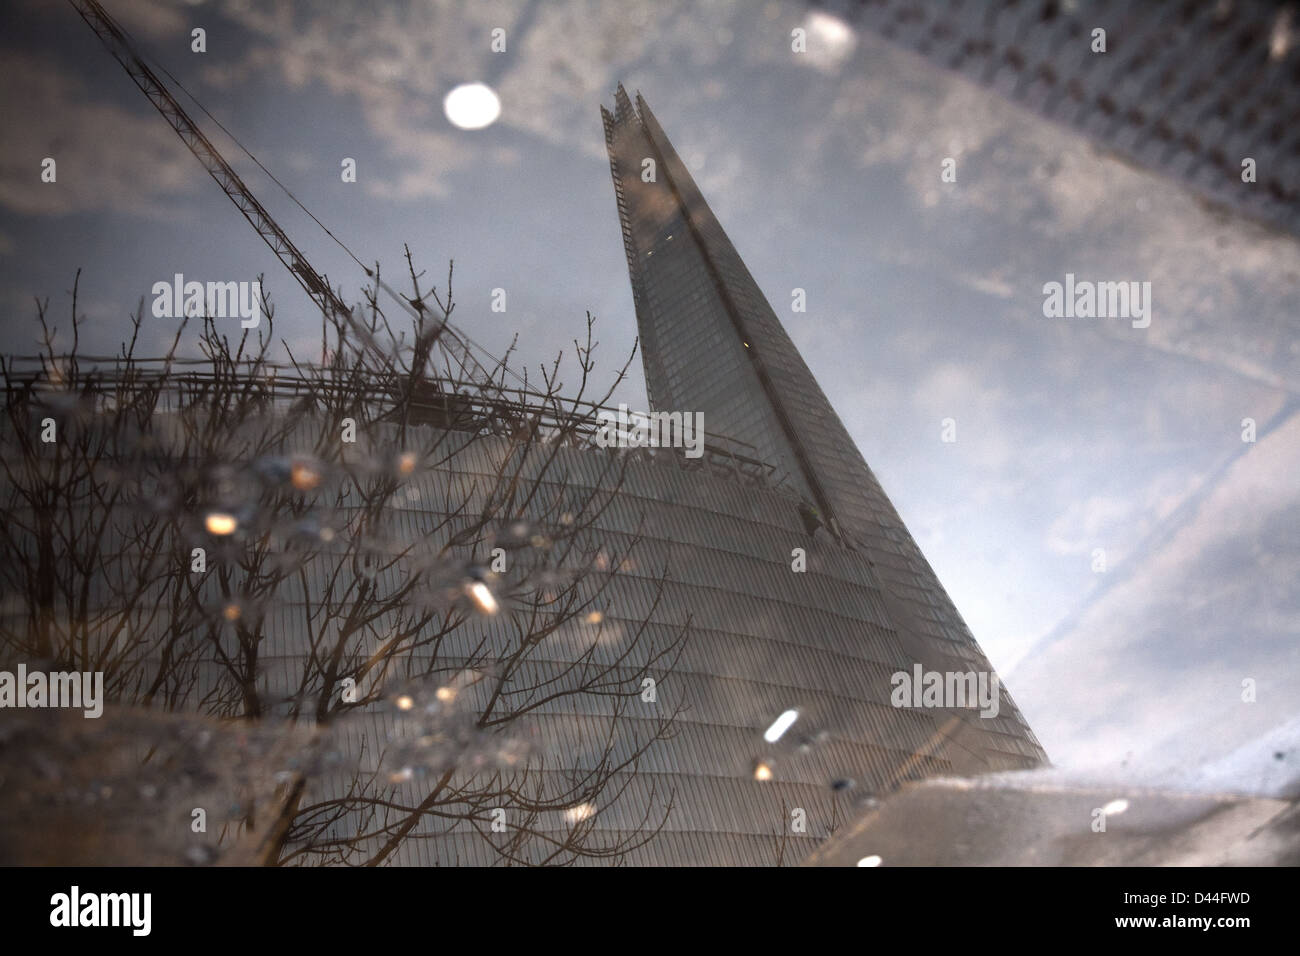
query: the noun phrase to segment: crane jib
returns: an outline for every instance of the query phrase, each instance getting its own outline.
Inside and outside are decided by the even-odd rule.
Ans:
[[[98,0],[68,0],[153,105],[178,135],[312,300],[326,314],[335,313],[345,320],[364,342],[374,345],[373,337],[332,289],[323,275],[316,270],[283,230],[132,45],[125,32],[112,18]],[[444,320],[435,335],[444,349],[454,351],[463,371],[476,381],[490,381],[491,377],[470,352],[467,340]],[[407,300],[393,292],[384,282],[378,285],[412,314],[421,317]]]

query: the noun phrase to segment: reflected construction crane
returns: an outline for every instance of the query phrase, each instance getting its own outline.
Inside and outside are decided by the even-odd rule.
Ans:
[[[121,66],[213,178],[327,318],[338,317],[367,345],[382,352],[370,333],[264,207],[216,147],[201,130],[138,51],[123,30],[97,0],[69,0]],[[491,376],[471,353],[469,337],[432,313],[418,300],[410,300],[395,292],[359,259],[290,193],[290,197],[340,245],[374,282],[416,319],[435,319],[441,324],[434,332],[435,341],[451,359],[453,372],[480,384],[491,382]],[[250,158],[271,175],[250,153]]]

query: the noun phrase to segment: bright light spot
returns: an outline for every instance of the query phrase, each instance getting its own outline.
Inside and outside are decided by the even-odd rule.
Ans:
[[[406,452],[400,455],[398,461],[398,470],[403,475],[410,475],[415,469],[417,462],[416,456],[412,453]]]
[[[590,803],[584,803],[568,809],[564,812],[566,821],[572,824],[579,823],[588,819],[595,813],[595,809]]]
[[[496,121],[500,114],[501,107],[499,97],[490,87],[481,83],[469,83],[455,87],[444,99],[444,110],[449,121],[459,128],[470,130],[482,129]]]
[[[1278,13],[1273,25],[1269,45],[1269,54],[1271,59],[1278,61],[1284,59],[1291,45],[1292,38],[1291,25],[1293,10],[1289,8],[1285,8]]]
[[[389,781],[392,783],[400,783],[408,781],[412,779],[414,775],[414,771],[410,766],[403,767],[399,770],[389,774]]]
[[[406,711],[411,710],[414,705],[414,701],[412,697],[408,695],[402,695],[397,698],[395,702],[399,710]]]
[[[754,779],[760,781],[768,781],[773,779],[773,770],[767,763],[759,761],[755,766],[754,771]]]
[[[234,622],[233,621],[238,620],[241,615],[240,607],[236,604],[227,604],[223,611],[223,614],[226,620]]]
[[[469,585],[468,592],[480,611],[486,614],[494,614],[499,610],[499,605],[490,590],[484,583],[475,581]]]
[[[1103,814],[1107,816],[1120,814],[1126,811],[1129,807],[1129,803],[1127,799],[1119,798],[1108,803],[1102,808]]]
[[[798,719],[798,710],[790,709],[782,713],[764,733],[764,740],[770,743],[776,742],[793,724]]]
[[[457,694],[455,688],[443,686],[436,691],[436,696],[439,701],[444,703],[448,703],[454,700]]]
[[[847,61],[854,51],[857,41],[852,28],[840,18],[816,10],[807,17],[807,54],[795,59],[808,62],[817,69],[829,72],[839,68]]]
[[[238,525],[237,519],[233,515],[222,512],[210,512],[205,519],[205,526],[208,532],[215,536],[226,536],[234,533]]]
[[[811,32],[820,39],[833,46],[842,46],[852,42],[853,34],[851,29],[845,22],[834,16],[817,11],[813,11],[809,17],[808,24]]]
[[[599,624],[603,619],[603,614],[599,611],[592,611],[585,617],[588,624]]]
[[[881,857],[873,854],[864,857],[858,860],[856,865],[859,867],[875,867],[880,866],[883,861]]]
[[[303,461],[294,461],[291,466],[291,481],[294,487],[299,490],[310,490],[316,487],[321,481],[321,475],[310,463]]]

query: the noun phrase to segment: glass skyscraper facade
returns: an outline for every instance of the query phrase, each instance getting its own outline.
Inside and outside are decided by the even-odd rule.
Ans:
[[[706,455],[696,462],[674,448],[623,450],[578,446],[557,449],[558,483],[544,495],[613,496],[586,533],[589,546],[625,556],[601,593],[601,628],[569,628],[547,641],[537,677],[557,680],[595,643],[597,660],[614,661],[636,640],[664,648],[683,627],[689,633],[678,661],[659,675],[656,700],[623,707],[600,695],[558,700],[535,710],[537,780],[560,787],[612,738],[611,758],[625,761],[667,711],[677,712],[672,731],[616,776],[620,798],[594,808],[594,840],[648,839],[618,858],[645,865],[764,865],[797,863],[869,802],[914,779],[1031,768],[1047,757],[1004,687],[999,686],[996,716],[972,706],[897,706],[895,676],[917,672],[993,676],[992,668],[648,108],[618,88],[614,110],[602,112],[653,412],[704,413]],[[412,478],[409,504],[403,506],[404,537],[419,538],[445,518],[435,506],[450,484],[472,490],[462,506],[473,514],[504,457],[519,453],[507,440],[481,436],[431,471]],[[413,865],[500,863],[494,844],[509,838],[432,816],[419,822],[388,862]],[[440,667],[453,669],[486,647],[510,647],[510,621],[499,616],[469,620],[441,642]],[[391,715],[377,713],[347,730],[349,754],[373,754],[393,744]],[[533,830],[561,842],[574,821],[552,812],[533,822]],[[305,801],[341,799],[346,778],[314,780]],[[517,860],[537,862],[551,850],[543,839],[516,848]],[[764,733],[788,710],[798,714],[790,729],[773,742]],[[627,456],[616,488],[607,488],[610,456]],[[294,639],[285,642],[285,679],[294,672]],[[284,608],[284,633],[293,635],[298,614]],[[358,821],[345,816],[336,828],[348,840]],[[733,467],[737,454],[770,467]]]
[[[599,597],[600,626],[574,621],[542,643],[532,665],[537,681],[559,680],[594,645],[596,663],[637,666],[649,649],[668,647],[684,626],[688,634],[676,664],[655,669],[655,701],[583,695],[550,701],[531,715],[533,755],[542,762],[532,779],[554,792],[600,753],[614,725],[612,760],[624,761],[665,715],[676,711],[670,735],[655,741],[635,765],[617,774],[591,823],[595,843],[651,837],[621,859],[631,865],[766,865],[798,863],[873,798],[924,777],[1027,768],[1043,762],[1043,752],[1004,692],[996,718],[934,708],[897,707],[891,702],[892,674],[913,670],[915,635],[899,635],[895,599],[865,552],[805,523],[805,495],[792,486],[729,464],[724,441],[705,438],[711,451],[694,463],[675,449],[639,451],[561,447],[539,494],[611,500],[584,536],[586,545],[621,559]],[[400,509],[400,538],[419,540],[445,519],[436,506],[449,486],[486,490],[498,474],[501,459],[521,452],[506,439],[478,436],[438,467],[410,479],[413,494]],[[511,837],[432,816],[420,822],[388,862],[398,865],[499,864],[495,845]],[[471,619],[439,642],[436,665],[449,674],[487,649],[513,647],[516,622],[502,614]],[[372,767],[375,754],[401,739],[392,714],[380,708],[341,727],[350,766]],[[272,631],[285,636],[268,668],[289,692],[304,649],[301,607],[282,601]],[[346,799],[351,772],[311,780],[303,804]],[[532,828],[561,842],[574,823],[561,813],[547,813]],[[972,640],[964,655],[935,654],[963,672],[986,666]],[[798,711],[794,725],[773,743],[763,733],[787,710]],[[554,848],[538,839],[518,847],[519,858],[536,862]],[[344,841],[365,826],[358,815],[341,818],[335,832]],[[398,801],[408,802],[422,794],[419,780],[397,786]],[[792,572],[791,550],[806,549],[807,571]],[[471,490],[462,503],[469,514],[482,504],[482,490]],[[427,667],[419,651],[405,665],[418,674]],[[629,456],[619,469],[609,469],[610,456]]]
[[[810,5],[919,54],[942,68],[953,70],[1143,166],[1177,178],[1207,198],[1294,233],[1300,226],[1300,87],[1300,19],[1293,5],[1265,0],[1133,4],[1124,0],[1048,0],[1044,2],[936,0],[922,4],[896,0],[818,0]],[[1243,160],[1254,160],[1251,178],[1243,179]],[[1099,41],[1098,30],[1104,31],[1104,52]]]
[[[601,110],[641,338],[649,398],[654,409],[701,412],[711,428],[747,443],[775,465],[828,530],[830,540],[863,562],[886,614],[884,634],[863,633],[862,643],[878,661],[906,670],[919,663],[925,671],[992,673],[987,660],[714,215],[643,98],[638,95],[635,107],[620,85],[613,112]],[[1004,692],[1000,718],[988,721],[965,709],[948,712],[932,744],[955,771],[974,772],[1038,763],[1044,755],[1010,699]],[[789,587],[798,589],[801,580],[793,574]]]

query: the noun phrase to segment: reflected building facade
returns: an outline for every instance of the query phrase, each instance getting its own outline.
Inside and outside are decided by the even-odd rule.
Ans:
[[[861,562],[882,607],[884,633],[864,632],[861,647],[872,659],[905,670],[919,663],[926,672],[992,672],[984,655],[717,220],[644,100],[638,95],[635,108],[621,85],[616,92],[614,111],[601,110],[643,350],[648,393],[654,409],[701,411],[711,426],[756,448],[758,455],[777,466],[785,482],[802,498],[804,517],[826,529],[820,536]],[[1044,755],[1011,700],[1004,694],[1000,719],[989,721],[965,711],[948,711],[939,721],[931,751],[955,771],[972,773],[1040,762]],[[800,587],[796,574],[789,586]]]
[[[1138,164],[1179,180],[1206,198],[1294,233],[1300,230],[1300,82],[1300,20],[1294,5],[1266,0],[1224,0],[1214,3],[1131,3],[1126,0],[1048,0],[1034,4],[1005,0],[977,3],[941,0],[921,4],[898,0],[813,0],[810,6],[921,55],[940,68],[952,70]],[[1247,158],[1253,160],[1249,177],[1243,174]]]
[[[678,712],[671,736],[657,741],[617,787],[624,794],[591,820],[596,840],[622,841],[662,822],[657,834],[621,859],[641,865],[764,865],[799,862],[868,801],[916,779],[1030,768],[1046,762],[1045,754],[1007,692],[998,685],[995,717],[972,706],[894,706],[895,674],[993,674],[992,668],[642,98],[634,105],[620,86],[613,111],[602,110],[617,209],[622,227],[652,411],[702,413],[707,430],[704,458],[693,462],[679,449],[567,447],[557,451],[569,494],[599,494],[610,455],[627,456],[618,488],[590,530],[593,543],[626,557],[604,590],[601,635],[576,633],[570,647],[557,646],[551,665],[559,676],[593,639],[600,655],[622,653],[631,634],[663,647],[684,627],[689,633],[679,660],[658,682],[656,705],[623,709],[611,756],[622,761],[667,708]],[[537,710],[538,748],[557,781],[592,757],[615,711],[597,696],[575,707],[573,699]],[[425,509],[448,481],[488,484],[510,443],[487,437],[413,482],[419,491],[407,512],[412,536],[438,515]],[[482,833],[429,820],[391,858],[398,864],[495,863],[499,857]],[[481,618],[454,632],[441,650],[447,663],[481,644],[507,641],[502,620]],[[558,816],[537,820],[534,827],[560,841],[573,823]],[[779,714],[798,712],[793,725],[774,742],[764,736]],[[353,741],[358,752],[384,745],[381,716],[370,739]]]

